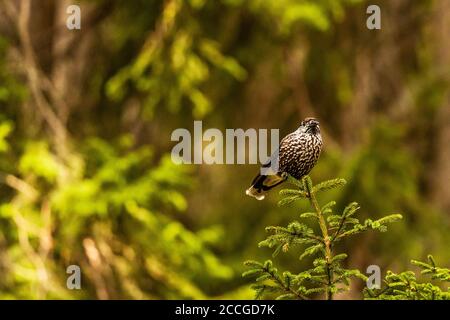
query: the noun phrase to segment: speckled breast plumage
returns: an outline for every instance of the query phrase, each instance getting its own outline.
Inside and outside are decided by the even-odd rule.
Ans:
[[[281,142],[279,154],[279,169],[280,173],[286,172],[295,178],[298,179],[309,173],[316,163],[319,157],[322,147],[322,140],[320,134],[310,134],[303,132],[296,131],[286,136]]]

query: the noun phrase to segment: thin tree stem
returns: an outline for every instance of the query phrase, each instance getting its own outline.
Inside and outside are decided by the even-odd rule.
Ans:
[[[326,300],[333,300],[333,293],[331,289],[333,282],[333,272],[330,267],[332,258],[331,243],[328,233],[327,225],[318,202],[313,192],[309,192],[309,199],[317,214],[321,231],[323,236],[325,247],[325,257],[327,268],[327,281]]]

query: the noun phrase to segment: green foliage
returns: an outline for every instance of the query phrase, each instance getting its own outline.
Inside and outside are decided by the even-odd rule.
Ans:
[[[27,94],[24,84],[20,82],[10,70],[6,67],[7,65],[6,61],[7,51],[9,44],[7,39],[0,34],[0,110],[4,111],[5,109],[9,108],[11,103],[16,103],[23,100]],[[0,118],[2,118],[1,113]]]
[[[418,282],[415,273],[411,271],[406,271],[398,274],[388,271],[384,281],[386,288],[374,289],[365,288],[364,295],[366,299],[399,300],[450,300],[450,287],[447,287],[447,291],[444,291],[438,286],[430,282],[422,283]],[[411,261],[412,264],[421,268],[421,274],[428,276],[433,280],[437,280],[443,284],[450,282],[450,269],[446,268],[437,267],[433,258],[430,254],[428,257],[428,263],[420,261],[414,260]]]
[[[287,179],[299,189],[280,190],[280,194],[286,197],[279,201],[280,207],[306,197],[314,211],[300,214],[301,219],[313,218],[314,224],[320,226],[320,232],[317,232],[306,224],[296,221],[292,222],[286,227],[275,226],[267,227],[266,231],[270,234],[267,238],[259,243],[260,247],[274,248],[273,258],[281,251],[286,252],[292,247],[301,245],[303,250],[300,259],[310,256],[316,257],[311,268],[296,274],[285,272],[280,274],[269,259],[263,264],[253,261],[244,262],[249,269],[242,276],[257,276],[255,288],[257,298],[263,297],[265,294],[275,296],[279,299],[308,299],[322,293],[328,299],[332,299],[334,294],[347,290],[352,278],[356,277],[366,281],[367,277],[358,270],[345,268],[343,262],[347,258],[347,254],[334,252],[336,243],[349,236],[363,232],[370,229],[382,232],[387,231],[387,224],[397,221],[403,217],[399,214],[389,215],[375,221],[368,219],[361,223],[354,215],[360,206],[355,202],[351,203],[340,214],[333,212],[334,200],[320,207],[315,194],[328,190],[339,187],[345,184],[345,180],[341,179],[330,180],[314,185],[310,177],[305,176],[300,182],[290,177]]]
[[[284,35],[289,33],[300,25],[305,25],[320,31],[327,31],[330,27],[332,19],[341,20],[346,5],[358,3],[361,0],[335,0],[331,1],[323,0],[319,1],[303,0],[299,1],[295,0],[282,0],[276,1],[254,0],[247,1],[239,0],[225,0],[225,2],[235,5],[239,5],[246,4],[253,12],[264,13],[270,18],[277,22],[277,31]]]
[[[0,153],[2,153],[8,151],[9,147],[9,145],[6,139],[12,131],[13,130],[13,126],[11,122],[6,121],[0,123]]]
[[[237,80],[244,80],[247,75],[246,70],[233,58],[223,54],[218,42],[198,34],[194,15],[204,7],[204,1],[188,1],[175,0],[166,2],[155,32],[149,35],[143,47],[132,63],[123,68],[107,82],[106,89],[108,96],[114,100],[123,100],[128,93],[126,87],[130,84],[147,97],[144,101],[144,113],[151,119],[158,107],[166,107],[173,113],[180,111],[180,107],[188,103],[193,109],[192,113],[197,118],[202,118],[212,110],[212,105],[203,88],[211,76],[212,69],[222,70]],[[162,79],[171,82],[168,87]]]
[[[46,143],[38,142],[27,145],[19,157],[17,171],[9,174],[12,187],[16,189],[11,198],[0,205],[0,233],[9,246],[3,253],[14,267],[9,271],[5,280],[10,288],[15,288],[14,292],[2,291],[0,297],[39,298],[68,298],[81,292],[65,290],[65,267],[70,264],[76,264],[82,267],[85,285],[80,297],[88,297],[102,286],[104,290],[96,293],[99,298],[206,298],[205,293],[193,283],[194,278],[205,276],[209,279],[229,279],[232,275],[232,270],[220,262],[208,247],[221,239],[208,236],[208,229],[200,230],[198,234],[188,229],[175,219],[176,214],[186,211],[187,201],[182,192],[192,184],[189,167],[174,165],[169,156],[163,156],[157,162],[151,149],[147,147],[134,148],[123,137],[116,145],[94,137],[84,142],[78,153],[72,154],[70,166],[60,161]],[[33,275],[40,271],[46,278],[45,286]],[[145,290],[146,283],[143,279],[152,283],[151,295]],[[54,259],[48,259],[48,253],[51,249],[54,253]],[[28,250],[21,250],[24,245]]]
[[[169,134],[176,128],[191,128],[193,121],[203,119],[205,128],[279,128],[282,135],[297,127],[301,118],[311,115],[320,118],[326,149],[313,172],[320,181],[337,173],[349,182],[345,187],[320,193],[320,206],[331,239],[340,226],[345,205],[357,200],[364,210],[350,204],[340,234],[353,235],[371,229],[385,230],[377,214],[398,208],[406,220],[381,237],[373,237],[367,232],[355,238],[336,237],[333,257],[344,251],[359,268],[376,260],[383,267],[405,268],[409,257],[422,257],[429,249],[444,262],[450,261],[448,158],[446,141],[449,86],[446,45],[449,34],[441,31],[445,0],[411,2],[406,13],[399,0],[385,2],[387,26],[396,28],[387,38],[385,32],[368,32],[364,22],[367,0],[114,0],[79,0],[83,11],[82,32],[56,32],[66,9],[62,1],[50,0],[51,5],[33,5],[29,23],[10,23],[24,18],[23,10],[12,10],[7,1],[0,1],[0,249],[0,298],[209,298],[248,299],[253,293],[240,277],[242,254],[264,262],[265,252],[254,245],[261,229],[269,225],[280,226],[268,228],[270,239],[262,246],[272,246],[278,270],[309,270],[308,264],[327,253],[315,237],[322,237],[317,209],[308,209],[308,192],[302,181],[291,180],[295,185],[284,193],[280,204],[293,204],[279,215],[270,195],[261,203],[242,195],[256,169],[248,166],[173,166],[167,157],[173,144]],[[82,273],[82,291],[67,291],[65,267],[79,263]],[[302,279],[309,297],[322,296],[318,285]],[[291,223],[284,219],[294,210],[304,212]],[[283,249],[296,254],[303,259],[290,259]],[[60,126],[66,133],[66,140],[54,131]],[[29,40],[19,27],[29,25]],[[312,188],[327,188],[328,182]]]

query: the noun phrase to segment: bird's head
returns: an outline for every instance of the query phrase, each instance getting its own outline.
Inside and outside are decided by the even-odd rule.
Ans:
[[[315,135],[320,134],[320,130],[319,123],[316,119],[312,118],[307,118],[302,121],[300,126],[299,129],[300,130],[307,133]]]

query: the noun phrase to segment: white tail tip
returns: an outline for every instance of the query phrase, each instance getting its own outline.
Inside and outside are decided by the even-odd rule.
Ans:
[[[258,200],[262,200],[266,197],[264,196],[266,195],[260,194],[255,193],[254,189],[251,186],[250,188],[246,190],[246,195],[256,198]]]

